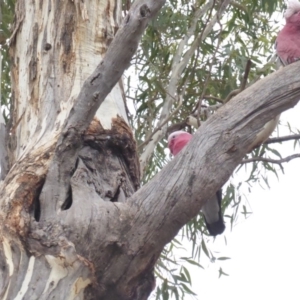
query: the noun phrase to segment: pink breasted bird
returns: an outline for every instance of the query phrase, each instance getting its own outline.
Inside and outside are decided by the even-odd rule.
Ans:
[[[282,30],[280,31],[276,40],[275,46],[277,54],[280,60],[283,65],[287,65],[292,63],[300,59],[300,3],[296,0],[290,0],[288,3],[286,12],[285,12],[284,16],[286,20],[286,23]]]
[[[225,226],[222,214],[221,207],[222,195],[222,191],[220,188],[217,192],[214,198],[210,199],[204,204],[202,208],[202,212],[204,216],[207,229],[209,231],[210,235],[215,236],[222,233],[225,229]],[[168,140],[168,146],[171,152],[174,156],[178,154],[192,138],[191,134],[184,131],[175,131],[169,135]]]

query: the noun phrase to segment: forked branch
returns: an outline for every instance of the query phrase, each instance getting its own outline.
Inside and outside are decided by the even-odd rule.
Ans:
[[[120,79],[124,71],[129,65],[131,59],[137,48],[142,35],[149,22],[158,12],[165,2],[165,0],[156,1],[152,0],[138,0],[132,5],[128,14],[123,21],[123,25],[118,31],[115,37],[110,45],[104,58],[90,77],[85,81],[76,101],[64,125],[64,127],[57,144],[54,156],[50,165],[49,170],[41,195],[41,202],[44,207],[42,216],[51,215],[51,211],[56,210],[61,206],[68,197],[71,176],[75,166],[82,143],[82,136],[92,120],[96,112],[114,86]],[[56,189],[51,188],[56,185]]]

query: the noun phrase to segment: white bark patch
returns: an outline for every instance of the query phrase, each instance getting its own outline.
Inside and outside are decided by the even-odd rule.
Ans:
[[[54,134],[60,133],[65,120],[69,113],[86,79],[90,76],[101,61],[121,22],[121,0],[111,0],[95,1],[87,6],[83,1],[74,0],[74,10],[69,1],[61,2],[52,2],[50,11],[46,0],[41,7],[38,1],[24,1],[24,11],[17,16],[24,19],[16,37],[16,43],[13,48],[14,66],[12,72],[15,90],[14,119],[14,125],[17,124],[13,138],[16,144],[16,148],[12,154],[15,161],[19,159],[41,145]],[[127,120],[121,87],[117,84],[105,101],[106,108],[97,113],[97,117],[106,129],[111,128],[111,119],[118,115]],[[56,9],[60,9],[66,18],[60,18],[54,13]]]
[[[7,169],[7,154],[5,146],[6,138],[6,130],[3,117],[1,111],[0,109],[0,182],[2,178],[3,180]]]
[[[113,118],[118,116],[116,115],[122,116],[124,120],[128,123],[128,121],[125,109],[121,91],[119,84],[117,84],[106,98],[105,100],[100,107],[97,112],[96,115],[100,121],[104,129],[111,129],[112,119]]]
[[[43,296],[44,294],[46,295],[51,293],[51,291],[55,289],[59,281],[68,275],[68,271],[64,265],[65,261],[64,259],[58,258],[55,257],[50,255],[46,255],[45,257],[50,266],[51,270],[52,269],[48,280],[46,284],[46,286],[43,292]]]
[[[30,283],[32,276],[34,268],[35,259],[34,256],[31,256],[29,260],[29,262],[25,277],[23,281],[21,289],[18,294],[14,299],[15,300],[22,300],[24,295],[25,295],[28,289],[28,287]]]
[[[12,275],[14,271],[14,267],[13,263],[12,254],[11,248],[8,240],[4,237],[3,238],[3,243],[2,241],[4,252],[5,258],[7,263],[9,267],[9,276],[13,276]]]
[[[2,114],[1,105],[0,108],[0,126],[1,124],[5,125],[5,121]]]
[[[80,293],[82,291],[91,283],[91,280],[89,279],[84,280],[81,277],[77,279],[71,287],[71,292],[69,298],[66,300],[72,300],[76,298]]]
[[[9,276],[12,276],[14,269],[14,267],[12,257],[12,253],[10,245],[8,240],[4,237],[3,238],[3,243],[2,241],[4,251],[5,259],[7,264],[9,268]],[[10,287],[11,281],[10,281],[6,289],[6,291],[4,295],[3,300],[6,300],[8,295],[8,292]]]
[[[10,281],[8,285],[6,290],[5,295],[4,295],[2,300],[7,300],[8,292],[10,287],[11,281]]]
[[[75,3],[76,7],[77,15],[80,16],[81,16],[82,20],[85,21],[89,20],[88,15],[88,14],[85,3],[81,0],[71,0]]]

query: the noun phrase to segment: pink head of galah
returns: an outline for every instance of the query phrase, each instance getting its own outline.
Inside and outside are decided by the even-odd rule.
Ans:
[[[300,25],[300,2],[297,1],[299,0],[290,0],[287,5],[287,8],[285,14],[284,12],[284,16],[285,18],[287,23],[298,24]]]
[[[191,140],[192,136],[190,133],[183,131],[175,131],[170,134],[168,138],[168,146],[171,152],[174,156],[178,154],[187,143]]]
[[[300,59],[300,3],[296,0],[290,0],[287,5],[287,9],[284,15],[286,19],[286,24],[283,28],[279,33],[277,37],[275,45],[276,51],[282,65],[287,65],[297,61]]]

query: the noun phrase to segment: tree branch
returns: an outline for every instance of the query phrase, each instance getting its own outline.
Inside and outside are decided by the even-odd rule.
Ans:
[[[248,159],[246,159],[242,160],[241,164],[243,164],[253,162],[266,162],[275,164],[279,164],[279,165],[283,163],[288,162],[294,159],[299,158],[300,158],[300,154],[296,154],[289,156],[285,158],[277,160],[275,159],[266,158],[262,157],[255,157]]]
[[[156,1],[152,0],[141,0],[134,2],[127,16],[124,18],[123,25],[118,31],[115,37],[111,43],[104,58],[90,77],[85,81],[76,101],[64,125],[64,129],[58,140],[54,156],[50,164],[48,174],[40,198],[43,206],[41,219],[51,216],[53,210],[60,211],[63,204],[69,193],[70,180],[82,143],[82,136],[92,120],[96,112],[108,94],[121,77],[124,71],[129,65],[131,59],[137,48],[142,35],[149,22],[158,12],[165,2],[165,0]],[[61,174],[68,174],[62,177]]]
[[[206,117],[207,120],[211,115],[212,113],[218,109],[223,105],[219,103],[217,103],[217,104],[206,107],[201,107],[201,113],[199,117],[197,116],[197,112],[195,112],[187,117],[186,120],[186,124],[195,127],[193,128],[198,128],[200,127],[198,121],[200,116],[202,117]]]
[[[247,12],[247,8],[242,5],[241,4],[234,1],[230,1],[230,4],[234,7],[240,10]]]
[[[198,213],[206,199],[210,199],[213,195],[228,179],[236,167],[240,163],[263,126],[270,120],[282,112],[296,105],[300,98],[299,61],[277,71],[254,84],[239,94],[225,105],[223,106],[200,127],[189,144],[166,166],[153,179],[134,194],[127,202],[137,208],[136,219],[133,225],[135,236],[142,236],[147,231],[147,242],[143,241],[149,247],[154,240],[156,245],[161,248],[175,236],[179,229]],[[143,248],[138,249],[142,252]]]
[[[210,198],[226,181],[247,152],[264,124],[285,110],[294,106],[300,97],[299,62],[290,65],[263,79],[242,92],[222,107],[202,125],[186,148],[146,185],[131,197],[121,202],[102,201],[97,189],[89,184],[82,161],[78,159],[79,170],[72,179],[75,201],[68,211],[60,211],[60,201],[68,195],[69,179],[72,175],[75,160],[82,142],[81,135],[89,124],[95,112],[111,88],[118,80],[130,59],[129,53],[133,53],[143,29],[154,12],[164,1],[148,1],[151,5],[145,5],[145,0],[133,5],[132,10],[123,28],[119,31],[106,56],[95,72],[85,83],[64,127],[64,131],[59,140],[41,197],[42,215],[39,222],[30,222],[41,230],[35,230],[36,239],[41,246],[48,247],[50,253],[55,253],[60,232],[57,224],[53,224],[54,218],[60,218],[59,223],[63,223],[63,234],[72,235],[72,248],[82,242],[82,232],[88,233],[85,239],[90,242],[84,246],[94,255],[91,260],[99,266],[104,262],[104,267],[93,270],[101,280],[99,289],[105,293],[106,285],[102,286],[103,282],[109,283],[114,296],[105,299],[120,299],[117,294],[122,290],[127,295],[126,299],[146,299],[138,296],[132,288],[132,283],[139,277],[146,281],[149,272],[153,267],[162,249],[176,234],[180,228],[198,213],[205,201]],[[17,213],[9,216],[16,228],[25,231],[24,222],[17,223],[23,204],[23,197],[18,197],[16,201]],[[49,241],[46,233],[43,237],[47,243],[42,244],[38,239],[45,232],[56,238]],[[51,211],[47,220],[47,214],[49,209],[56,209],[56,214]],[[101,247],[106,249],[104,255],[99,254]],[[94,220],[87,224],[78,220]],[[44,162],[48,157],[38,163],[44,167]],[[34,173],[39,174],[37,170],[39,165],[35,166]],[[22,188],[22,192],[30,193],[31,191]],[[29,178],[23,178],[21,184]]]
[[[190,52],[190,56],[184,55],[185,59],[182,59],[184,50],[190,38],[194,32],[198,21],[200,17],[204,15],[209,9],[211,9],[214,3],[214,0],[210,0],[207,4],[202,7],[197,9],[192,20],[191,25],[188,30],[186,34],[179,44],[177,50],[175,54],[172,62],[171,73],[169,84],[167,88],[167,95],[160,115],[159,120],[157,127],[161,129],[152,135],[152,140],[148,143],[143,152],[140,158],[141,169],[142,173],[158,142],[164,137],[167,127],[168,126],[160,126],[168,117],[170,113],[171,108],[174,102],[173,96],[171,97],[170,95],[176,95],[176,88],[180,79],[180,75],[186,66],[190,58],[194,52]]]
[[[247,62],[245,69],[243,80],[242,80],[240,88],[232,91],[229,93],[224,101],[224,103],[227,103],[230,99],[238,94],[245,89],[247,82],[247,81],[251,67],[252,62],[251,62],[250,58]]]
[[[8,162],[6,147],[6,130],[5,121],[2,114],[1,105],[1,100],[2,96],[1,89],[1,84],[2,80],[1,76],[2,72],[2,57],[0,54],[0,181],[4,179],[8,170],[7,171],[8,165],[7,160]]]
[[[218,23],[218,24],[220,27],[220,31],[218,35],[218,39],[217,44],[215,48],[215,50],[211,59],[211,61],[208,66],[208,73],[205,80],[202,93],[201,94],[200,98],[197,103],[195,111],[193,111],[194,115],[195,116],[197,120],[197,124],[196,128],[198,128],[200,125],[200,118],[201,112],[202,100],[204,99],[204,95],[206,92],[207,87],[210,79],[211,77],[211,73],[212,69],[215,64],[216,59],[216,55],[219,49],[221,42],[222,38],[222,34],[223,27],[219,19],[217,19]]]
[[[229,93],[225,100],[223,100],[213,96],[206,96],[202,95],[197,103],[196,108],[192,113],[187,119],[187,124],[190,125],[194,126],[195,128],[199,128],[200,126],[200,118],[201,104],[203,99],[206,98],[210,98],[218,102],[223,104],[227,103],[230,99],[238,94],[243,91],[246,87],[247,81],[249,74],[251,66],[251,60],[248,60],[246,66],[244,76],[239,89],[234,90]],[[213,110],[218,108],[222,105],[220,104],[212,106],[206,111]],[[203,94],[205,93],[206,85],[208,81],[209,75],[206,79],[205,85],[204,87]],[[216,51],[217,51],[219,46],[220,41],[219,39],[218,44],[214,55],[215,57]],[[212,62],[209,67],[211,69],[212,66],[214,61],[214,57],[213,56]]]
[[[291,135],[285,136],[274,138],[270,138],[263,143],[265,144],[279,143],[282,142],[292,140],[299,140],[300,138],[300,134],[294,134],[296,135]]]
[[[160,126],[156,127],[155,129],[145,141],[138,146],[139,149],[141,149],[150,142],[155,133],[162,129],[163,126],[178,112],[182,104],[182,99],[180,95],[179,98],[179,103],[175,110],[162,122]]]
[[[0,107],[0,181],[4,179],[6,175],[7,171],[7,161],[6,142],[6,129],[4,119],[2,115],[1,109],[1,105]]]
[[[230,0],[224,0],[221,5],[218,11],[211,20],[205,27],[201,35],[196,38],[187,52],[183,56],[180,62],[178,61],[182,55],[185,44],[186,45],[195,24],[196,17],[200,18],[202,16],[210,9],[212,9],[212,7],[215,2],[214,0],[210,0],[202,9],[198,9],[195,15],[194,19],[190,28],[189,29],[187,34],[184,39],[180,44],[174,58],[172,66],[172,71],[169,85],[167,90],[170,95],[175,95],[176,88],[177,84],[180,79],[180,76],[185,67],[197,48],[198,48],[200,44],[207,36],[221,17],[229,4],[230,4]],[[142,172],[146,165],[153,152],[155,147],[160,140],[164,137],[166,130],[166,125],[161,130],[157,132],[153,135],[152,139],[145,148],[140,158],[141,168]],[[173,103],[172,98],[167,97],[162,110],[160,117],[160,121],[158,125],[169,115],[169,112]]]
[[[206,99],[210,99],[215,100],[215,101],[220,103],[223,104],[224,102],[225,101],[220,98],[216,97],[212,95],[204,95],[203,98]]]

